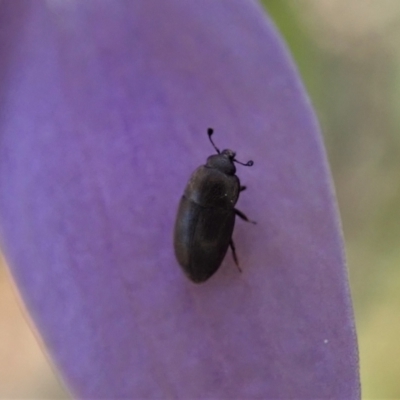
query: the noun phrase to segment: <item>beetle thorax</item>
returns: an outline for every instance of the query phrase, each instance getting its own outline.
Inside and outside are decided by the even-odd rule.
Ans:
[[[207,158],[206,167],[214,168],[228,175],[235,175],[236,171],[236,168],[233,162],[236,153],[229,149],[224,149],[220,154],[212,155]]]

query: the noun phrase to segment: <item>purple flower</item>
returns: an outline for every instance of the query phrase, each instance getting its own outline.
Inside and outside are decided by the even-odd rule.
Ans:
[[[157,0],[114,1],[106,0],[4,0],[0,4],[0,225],[4,250],[18,286],[50,354],[73,394],[80,398],[310,398],[358,399],[359,395],[356,340],[338,216],[322,141],[313,111],[284,45],[257,3],[240,0],[219,1]],[[198,286],[186,280],[173,255],[172,232],[178,203],[190,173],[214,152],[205,134],[208,127],[214,127],[217,146],[235,149],[239,160],[254,159],[254,168],[238,167],[238,175],[248,187],[237,204],[257,225],[237,221],[234,236],[243,274],[238,272],[229,253],[218,272],[207,282]]]

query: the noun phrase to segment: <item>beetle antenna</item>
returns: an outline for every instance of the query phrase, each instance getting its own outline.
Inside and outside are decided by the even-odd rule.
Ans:
[[[215,131],[211,128],[208,128],[207,132],[208,134],[209,139],[211,143],[217,152],[219,154],[220,154],[220,150],[217,148],[213,141],[211,137],[214,132]]]
[[[233,159],[233,161],[240,164],[244,166],[253,166],[254,164],[255,163],[251,160],[250,159],[247,163],[243,163],[235,159]]]

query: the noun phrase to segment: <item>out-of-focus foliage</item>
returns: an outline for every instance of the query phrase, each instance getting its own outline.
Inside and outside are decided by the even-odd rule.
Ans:
[[[399,319],[400,299],[400,122],[399,114],[400,100],[400,3],[396,0],[301,0],[263,0],[264,4],[285,38],[298,66],[318,115],[323,131],[336,189],[343,225],[359,341],[362,390],[364,398],[400,398],[400,368]]]

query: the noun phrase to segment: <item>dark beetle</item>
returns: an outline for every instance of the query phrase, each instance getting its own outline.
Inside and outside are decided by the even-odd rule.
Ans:
[[[174,247],[177,260],[188,278],[196,283],[204,282],[216,272],[221,264],[230,245],[235,263],[239,268],[232,236],[236,215],[249,222],[248,218],[241,212],[234,208],[241,191],[245,190],[245,186],[240,186],[240,182],[236,174],[235,162],[245,166],[252,166],[254,161],[248,161],[245,165],[235,159],[235,152],[227,149],[220,152],[211,139],[214,130],[209,127],[208,132],[209,138],[217,153],[208,157],[206,164],[196,169],[189,180],[179,205],[174,231]]]

